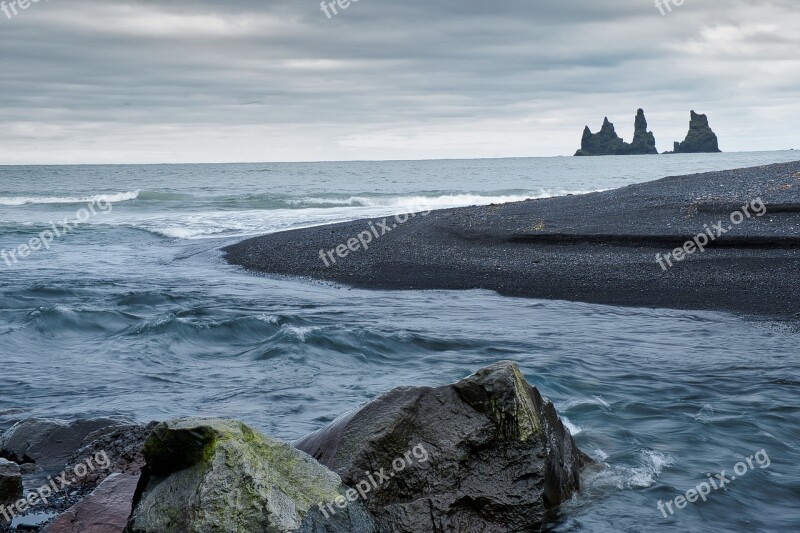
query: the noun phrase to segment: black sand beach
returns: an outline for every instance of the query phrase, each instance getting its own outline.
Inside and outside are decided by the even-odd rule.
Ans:
[[[800,161],[745,169],[674,177],[605,192],[489,206],[449,209],[416,216],[401,224],[393,216],[385,220],[390,231],[380,229],[381,218],[264,235],[225,248],[228,261],[259,273],[307,277],[371,289],[490,289],[504,295],[628,306],[727,311],[769,318],[797,320],[800,316]],[[655,259],[658,253],[665,255],[722,221],[720,230],[709,229],[715,235],[704,252],[696,251],[664,270]],[[334,253],[327,255],[328,267],[320,256],[320,250],[330,251],[376,226],[378,230],[365,251],[360,243],[343,258]],[[731,214],[747,205],[749,213],[738,225],[731,222]],[[762,217],[754,206],[759,198],[767,208]]]

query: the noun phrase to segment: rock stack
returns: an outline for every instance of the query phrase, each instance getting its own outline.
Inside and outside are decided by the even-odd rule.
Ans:
[[[635,120],[635,130],[632,144],[626,143],[617,134],[613,125],[606,117],[600,131],[596,134],[593,134],[587,125],[583,133],[581,148],[576,152],[576,156],[625,155],[636,155],[657,154],[656,143],[653,133],[647,131],[647,122],[643,110],[639,108]]]
[[[690,128],[684,141],[674,143],[674,149],[672,153],[717,153],[721,152],[718,143],[718,138],[711,128],[706,114],[698,114],[692,110],[691,113]]]
[[[639,109],[636,116],[634,137],[632,143],[626,143],[618,136],[613,125],[606,117],[600,131],[594,135],[586,125],[582,137],[581,148],[576,152],[575,156],[633,155],[657,154],[655,135],[647,130],[648,125],[643,110]],[[720,152],[717,136],[710,128],[707,116],[691,111],[690,129],[685,140],[681,143],[674,142],[674,151],[664,153],[713,153]]]

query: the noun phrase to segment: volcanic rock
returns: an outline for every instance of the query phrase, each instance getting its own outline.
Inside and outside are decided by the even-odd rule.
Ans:
[[[691,110],[691,115],[690,128],[685,139],[682,143],[674,142],[674,151],[671,153],[717,153],[721,152],[718,145],[718,139],[716,135],[710,127],[707,116],[703,114],[698,114]]]
[[[634,155],[657,154],[656,143],[653,133],[647,131],[647,122],[643,110],[639,108],[635,120],[635,130],[632,144],[625,143],[617,134],[613,125],[606,116],[601,130],[597,134],[593,134],[588,126],[585,127],[582,138],[581,149],[576,152],[576,156],[625,155]]]
[[[516,364],[502,361],[457,383],[441,387],[398,388],[383,395],[356,411],[298,441],[295,445],[338,473],[349,487],[360,487],[369,477],[366,473],[381,472],[388,478],[371,490],[366,501],[367,509],[373,514],[378,530],[405,533],[428,531],[490,531],[498,533],[541,529],[546,513],[568,499],[580,487],[579,470],[589,459],[579,451],[551,403],[543,399],[538,390],[527,383]]]
[[[140,475],[134,475],[115,473],[109,476],[87,497],[63,513],[43,529],[42,533],[123,533],[132,510],[132,503]]]
[[[301,532],[306,533],[370,533],[374,531],[372,520],[357,501],[348,502],[343,498],[346,490],[338,476],[304,453],[287,444],[259,434],[242,423],[215,419],[192,418],[169,421],[158,425],[146,442],[144,451],[146,462],[134,502],[134,509],[127,529],[133,533],[162,533],[168,531],[267,531],[273,533]],[[342,507],[335,507],[335,515],[323,516],[319,506],[339,500],[346,504]]]
[[[22,478],[19,466],[16,463],[0,458],[0,506],[12,504],[22,498],[23,490]]]
[[[112,418],[85,419],[68,422],[54,419],[32,418],[16,423],[0,440],[0,456],[18,463],[35,463],[38,468],[49,474],[60,473],[70,456],[79,448],[97,438],[105,431],[109,431],[126,423],[126,419]]]

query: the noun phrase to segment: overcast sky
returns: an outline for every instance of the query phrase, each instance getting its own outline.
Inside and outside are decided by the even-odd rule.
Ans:
[[[636,109],[643,106],[662,152],[687,134],[690,108],[708,115],[724,151],[800,149],[800,3],[796,0],[689,0],[663,17],[652,0],[359,0],[329,19],[316,0],[207,1],[41,0],[9,18],[0,11],[0,142],[0,163],[205,162],[449,158],[573,155],[585,124],[597,131],[606,115],[629,141]]]

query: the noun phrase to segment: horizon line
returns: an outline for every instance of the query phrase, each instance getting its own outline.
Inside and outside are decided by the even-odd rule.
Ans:
[[[428,158],[386,159],[296,160],[291,161],[281,160],[249,161],[184,162],[132,163],[0,163],[0,167],[39,167],[92,166],[137,166],[224,165],[269,164],[311,164],[334,163],[374,163],[399,162],[464,161],[502,160],[511,159],[540,159],[571,158],[575,155],[553,155],[551,156],[506,156],[466,158],[460,157]],[[775,150],[733,151],[727,152],[708,153],[705,155],[768,153],[800,151],[800,149],[788,148]],[[584,157],[579,159],[590,160],[596,157],[646,157],[667,155],[672,156],[688,156],[701,155],[696,153],[680,154],[670,154],[661,153],[657,154],[613,155]]]

